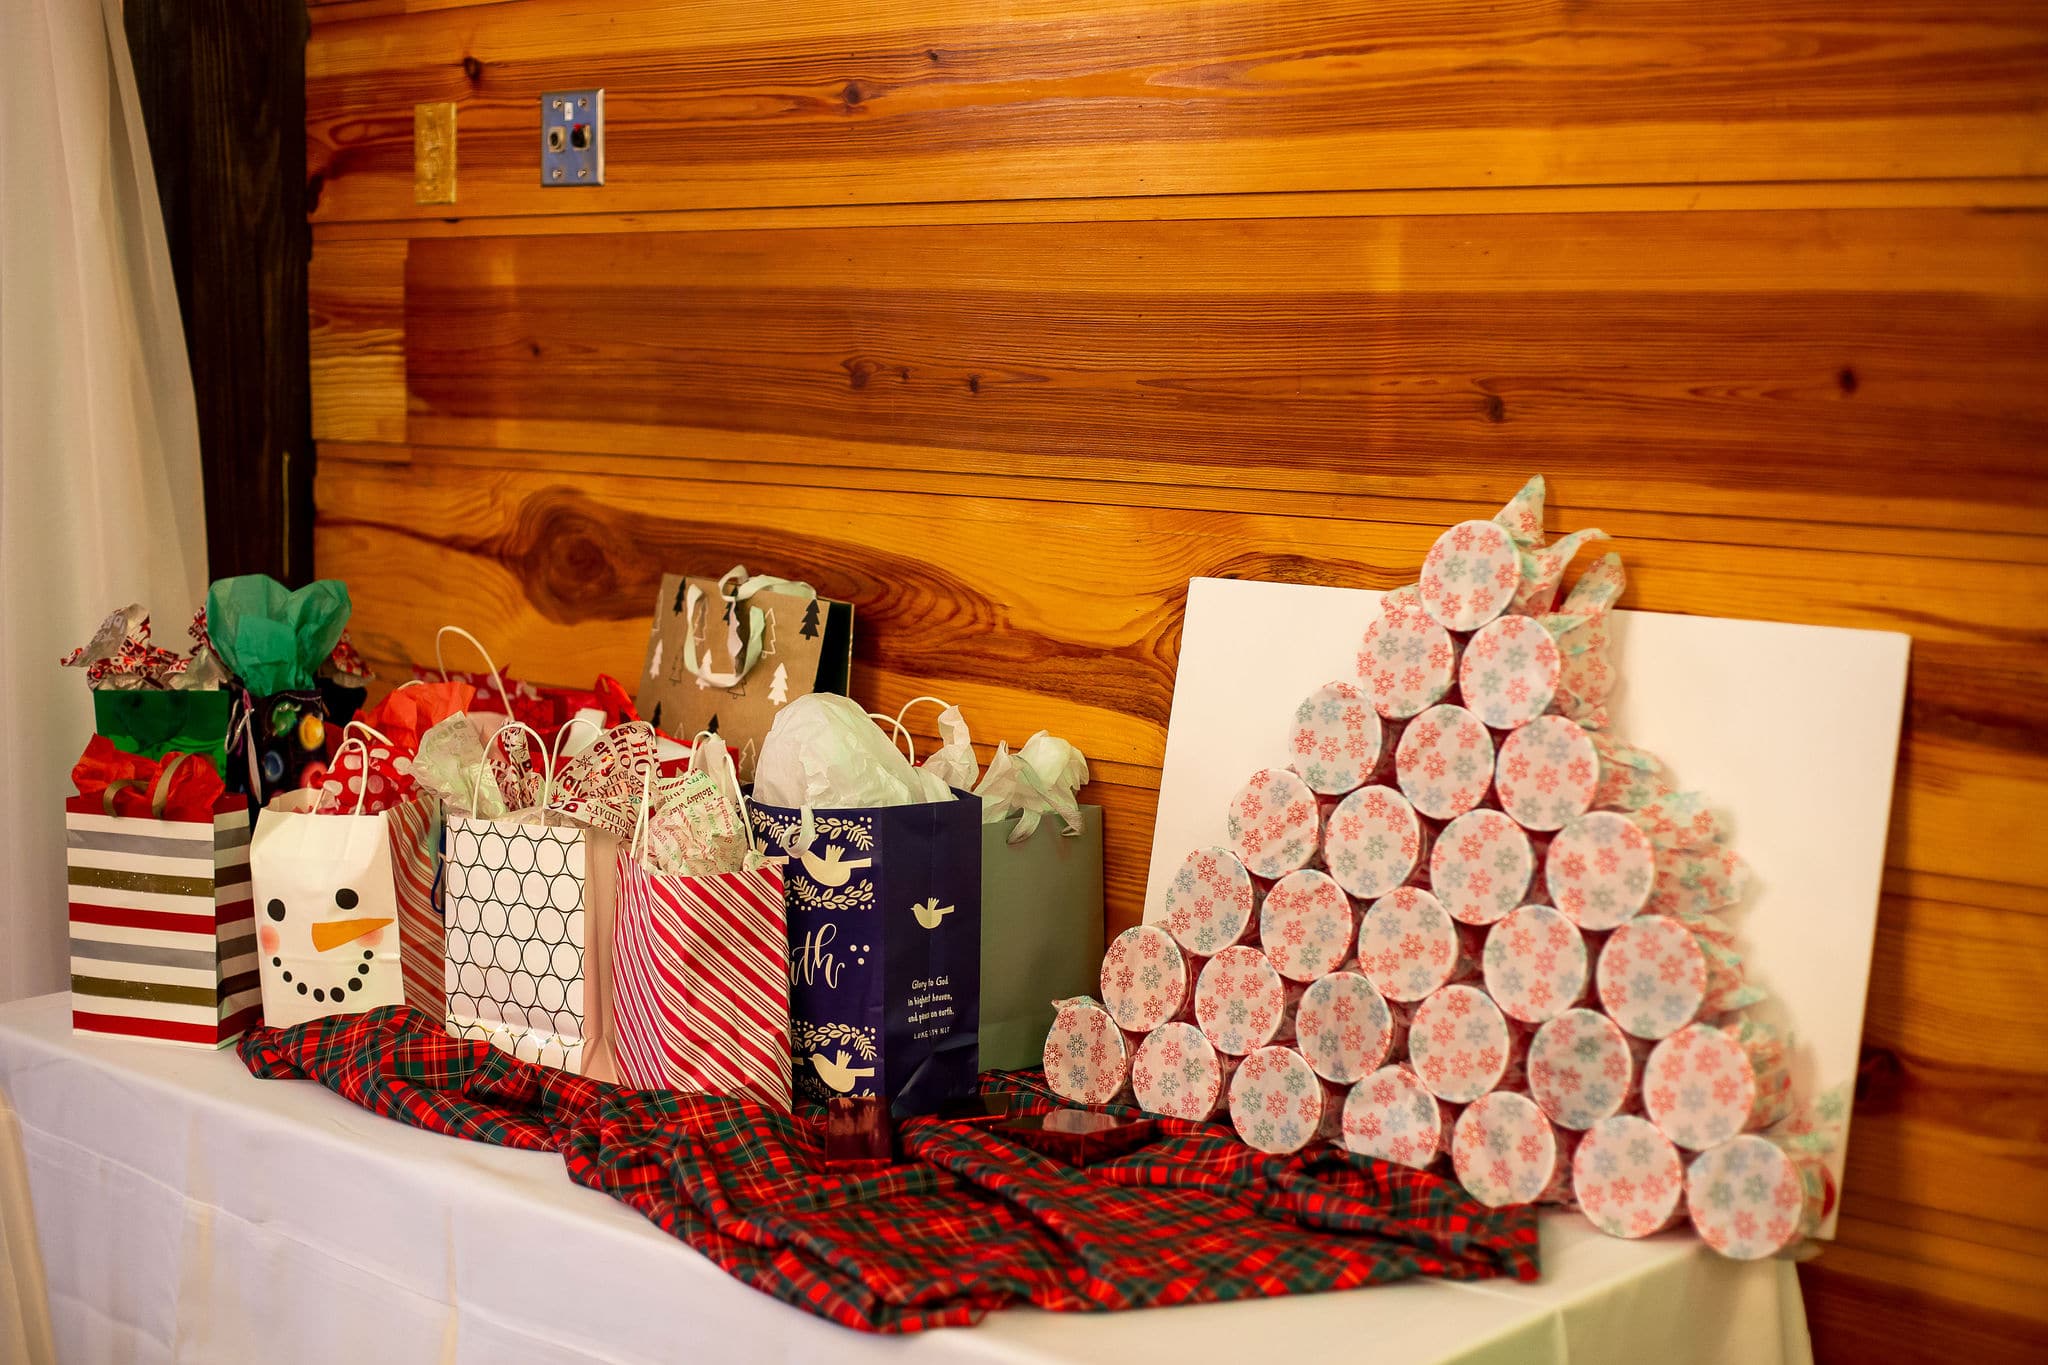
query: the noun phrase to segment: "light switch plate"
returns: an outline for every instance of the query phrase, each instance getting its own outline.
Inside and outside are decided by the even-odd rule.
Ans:
[[[603,134],[603,89],[552,91],[541,96],[541,185],[549,187],[563,187],[603,185],[605,172]]]
[[[449,204],[456,202],[456,105],[450,102],[416,104],[415,109],[415,203],[422,205]]]

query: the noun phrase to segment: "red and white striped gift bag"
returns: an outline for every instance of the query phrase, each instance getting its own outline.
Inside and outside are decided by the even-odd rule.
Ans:
[[[744,1092],[788,1110],[792,1101],[789,957],[782,866],[703,876],[679,876],[650,871],[622,847],[619,858],[614,943],[612,1015],[621,1080],[632,1086],[732,1095]]]
[[[440,851],[442,821],[437,801],[422,791],[387,808],[387,823],[400,932],[400,954],[405,1004],[440,1020],[446,1014],[445,923],[435,895]]]

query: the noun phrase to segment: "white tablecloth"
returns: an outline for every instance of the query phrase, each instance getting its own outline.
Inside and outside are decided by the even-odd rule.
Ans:
[[[248,1361],[517,1363],[700,1360],[1077,1360],[1129,1365],[1339,1360],[1552,1363],[1810,1362],[1798,1282],[1789,1263],[1726,1263],[1680,1236],[1630,1244],[1599,1236],[1574,1215],[1545,1217],[1542,1280],[1536,1284],[1412,1282],[1336,1294],[1110,1314],[995,1313],[980,1326],[893,1340],[847,1331],[750,1290],[610,1198],[571,1184],[557,1155],[502,1150],[420,1131],[359,1109],[313,1083],[254,1080],[234,1055],[71,1034],[64,994],[0,1006],[0,1091],[19,1116],[20,1153],[0,1152],[0,1196],[9,1159],[25,1156],[59,1359],[66,1362]],[[0,1247],[0,1271],[34,1260]]]

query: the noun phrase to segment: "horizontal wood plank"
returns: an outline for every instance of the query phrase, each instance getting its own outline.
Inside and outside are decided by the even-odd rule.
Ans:
[[[2035,472],[2048,418],[2048,216],[1931,209],[1064,224],[415,241],[406,248],[403,314],[370,310],[357,261],[318,270],[316,391],[346,392],[351,426],[322,421],[325,440],[388,431],[397,411],[414,443],[1005,475],[1350,496],[1475,498],[1533,451],[1580,508],[1639,516],[1676,510],[1782,521],[1773,537],[1800,536],[1808,523],[1953,531],[1947,548],[1902,546],[1909,553],[2008,555],[1985,531],[2035,532],[2048,494]]]
[[[1666,0],[1395,3],[1391,0],[1124,0],[1078,9],[1068,0],[1015,0],[991,11],[946,0],[865,0],[771,10],[736,0],[641,5],[621,24],[615,0],[536,0],[389,15],[372,3],[353,21],[316,24],[307,52],[308,158],[317,221],[439,217],[411,201],[411,106],[424,101],[459,104],[462,216],[802,204],[1343,190],[1406,187],[1908,178],[2039,174],[2048,162],[2048,15],[2028,0],[1876,0],[1860,5],[1734,0],[1708,8]],[[572,191],[539,185],[536,97],[545,90],[592,85],[607,88],[607,185]]]
[[[2048,1355],[2048,1319],[2033,1311],[2023,1315],[1988,1311],[1955,1299],[1946,1286],[1925,1285],[1917,1262],[1882,1262],[1831,1252],[1799,1268],[1816,1361],[1854,1365],[1882,1361],[1889,1365],[1949,1365],[1960,1359],[1976,1365],[2035,1365]],[[1851,1274],[1842,1267],[1846,1260],[1862,1273]]]
[[[939,201],[924,203],[786,205],[760,208],[595,212],[576,209],[534,214],[463,218],[460,204],[447,208],[449,216],[406,220],[332,220],[315,225],[314,238],[321,241],[472,236],[547,236],[806,228],[952,226],[1039,223],[1500,214],[1944,208],[2006,212],[2048,208],[2048,181],[2022,177],[1955,178],[1911,181],[1813,181],[1415,189],[1145,196],[1057,199]]]
[[[374,657],[420,657],[451,614],[540,680],[585,683],[595,672],[634,673],[662,570],[719,573],[734,563],[800,577],[857,606],[856,660],[863,700],[891,706],[936,688],[1007,737],[1050,727],[1106,761],[1152,767],[1160,763],[1186,579],[1193,576],[1243,576],[1385,588],[1408,580],[1435,533],[1433,528],[1231,512],[1047,504],[1019,498],[881,492],[856,499],[806,486],[613,477],[587,489],[546,471],[476,471],[328,459],[322,463],[321,565],[352,582]],[[1917,636],[1889,861],[1929,873],[2048,886],[2048,847],[2030,836],[2030,812],[2048,786],[2048,707],[2028,680],[2048,624],[2048,567],[1648,540],[1619,545],[1631,572],[1630,606],[1906,630]]]
[[[310,357],[313,434],[321,441],[404,441],[406,434],[404,334],[406,244],[403,240],[371,239],[322,243],[313,256],[309,267]]]

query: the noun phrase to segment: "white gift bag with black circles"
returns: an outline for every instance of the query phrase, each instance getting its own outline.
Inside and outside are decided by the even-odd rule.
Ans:
[[[484,1040],[521,1059],[607,1079],[609,1050],[604,1041],[608,996],[609,909],[616,856],[616,837],[570,824],[551,825],[512,819],[480,819],[451,815],[447,821],[442,909],[447,927],[447,1030],[454,1036]]]

